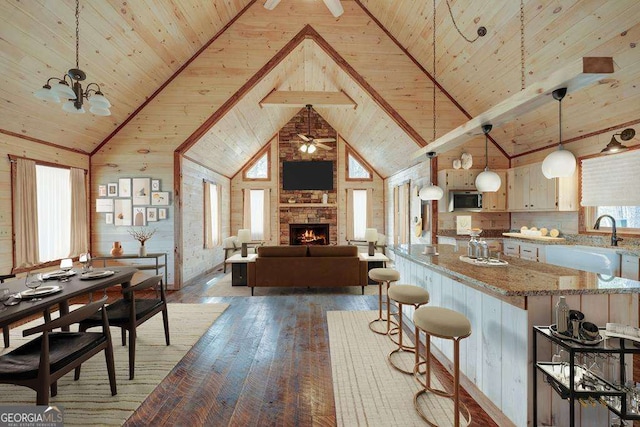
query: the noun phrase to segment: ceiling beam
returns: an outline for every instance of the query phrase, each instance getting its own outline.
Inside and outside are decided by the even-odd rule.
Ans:
[[[555,89],[566,87],[569,93],[574,92],[614,72],[614,66],[612,57],[583,57],[556,71],[543,80],[531,85],[444,135],[415,152],[411,158],[424,160],[427,152],[442,153],[458,147],[469,140],[482,134],[482,124],[492,124],[494,128],[514,120],[518,117],[536,109],[554,98],[550,95]]]
[[[329,91],[278,91],[274,90],[259,102],[260,107],[269,106],[283,106],[281,105],[303,107],[309,104],[313,105],[336,106],[350,106],[357,107],[356,102],[343,92]]]

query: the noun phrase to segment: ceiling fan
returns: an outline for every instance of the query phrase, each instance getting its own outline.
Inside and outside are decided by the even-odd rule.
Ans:
[[[323,1],[333,16],[337,18],[343,14],[344,10],[339,0],[323,0]],[[273,10],[280,2],[280,0],[266,0],[264,3],[264,7],[268,10]]]
[[[307,134],[297,134],[304,142],[300,147],[300,151],[307,153],[312,153],[316,151],[316,148],[321,148],[327,150],[332,150],[333,148],[322,143],[330,142],[334,142],[337,140],[334,138],[316,138],[311,135],[311,111],[312,107],[311,103],[306,105],[307,113],[307,118],[308,130]]]

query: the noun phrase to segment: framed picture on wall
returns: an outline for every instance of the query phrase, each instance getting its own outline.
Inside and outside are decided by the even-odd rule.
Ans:
[[[158,218],[159,220],[163,220],[167,219],[167,209],[165,208],[158,208]]]
[[[133,226],[146,226],[146,208],[144,207],[133,207]]]
[[[107,186],[105,185],[99,185],[98,188],[98,197],[106,197],[107,195]]]
[[[105,223],[108,224],[113,224],[113,213],[106,213],[105,218]]]
[[[110,197],[117,197],[118,195],[118,184],[116,183],[111,183],[107,184],[107,196]]]
[[[114,199],[110,199],[106,198],[104,199],[96,199],[96,212],[113,212],[114,208]]]
[[[133,205],[150,205],[150,186],[150,178],[132,178],[132,191]]]
[[[160,185],[160,180],[158,179],[152,179],[151,182],[151,191],[159,191],[161,190]]]
[[[169,204],[169,192],[152,192],[151,195],[151,205],[156,206],[168,206]]]
[[[153,208],[149,207],[147,209],[146,207],[147,221],[150,222],[154,222],[158,221],[158,215],[157,208]]]
[[[132,204],[131,199],[116,199],[114,202],[114,225],[132,226]]]
[[[129,178],[120,178],[118,181],[119,193],[119,197],[126,198],[132,197],[131,196],[131,179]]]

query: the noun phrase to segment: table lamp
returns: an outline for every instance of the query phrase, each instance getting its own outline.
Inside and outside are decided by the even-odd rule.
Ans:
[[[250,229],[239,229],[238,232],[238,241],[241,245],[241,257],[247,257],[248,253],[248,250],[247,245],[251,240],[251,233]]]
[[[378,237],[377,230],[374,228],[366,228],[365,233],[365,239],[368,243],[368,255],[372,257],[375,253],[375,245],[377,241]]]

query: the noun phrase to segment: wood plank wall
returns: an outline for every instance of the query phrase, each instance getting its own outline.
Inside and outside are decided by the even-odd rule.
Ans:
[[[182,224],[182,255],[181,275],[183,283],[187,283],[191,280],[203,274],[210,272],[224,261],[223,239],[230,235],[230,206],[231,184],[230,179],[184,157],[182,163],[182,181],[181,185],[182,203],[186,208],[182,210],[181,220]],[[218,246],[208,249],[204,247],[204,180],[220,185],[221,195],[221,204],[220,208],[221,220],[221,238]]]
[[[89,155],[66,150],[56,147],[31,141],[0,133],[0,262],[0,274],[10,274],[13,267],[13,237],[11,187],[11,166],[8,155],[18,156],[89,170]]]

